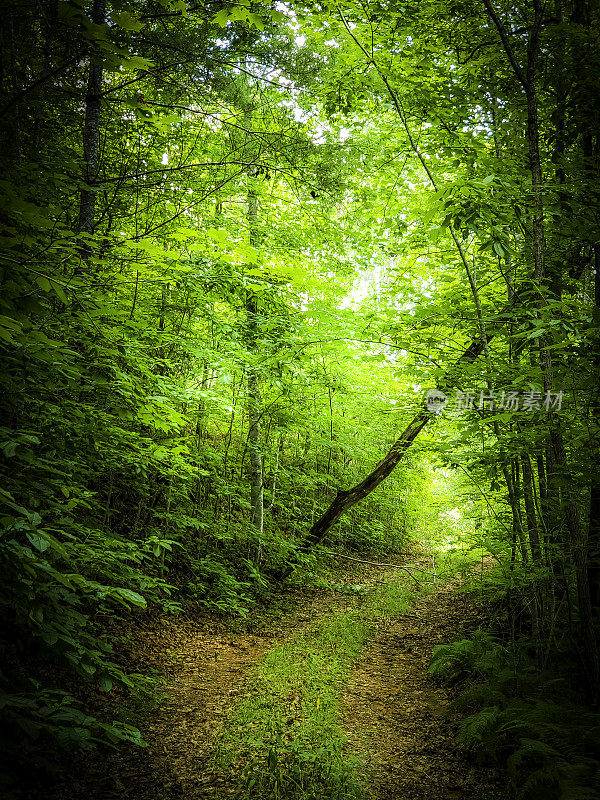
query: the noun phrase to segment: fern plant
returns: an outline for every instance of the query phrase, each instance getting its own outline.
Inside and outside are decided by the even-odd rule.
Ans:
[[[528,657],[525,643],[512,652],[487,633],[478,630],[473,638],[437,646],[434,650],[429,669],[430,674],[454,681],[470,677],[471,682],[452,705],[454,710],[468,713],[456,725],[457,739],[461,746],[483,758],[505,761],[515,787],[518,800],[600,800],[600,715],[574,704],[565,681],[549,673],[540,672]],[[560,691],[561,703],[555,700]]]
[[[447,644],[438,645],[434,648],[429,668],[429,674],[434,675],[458,678],[462,675],[473,674],[487,674],[492,672],[506,660],[507,653],[505,649],[487,633],[479,629],[475,633],[472,639],[465,639]]]

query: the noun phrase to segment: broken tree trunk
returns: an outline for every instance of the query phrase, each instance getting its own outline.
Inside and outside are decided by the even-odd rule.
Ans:
[[[323,515],[315,522],[311,528],[303,549],[309,548],[319,544],[344,512],[369,495],[395,468],[402,458],[406,450],[433,416],[431,412],[422,410],[413,420],[398,439],[384,458],[367,477],[351,489],[339,491],[335,499]]]
[[[323,541],[329,531],[345,512],[367,496],[389,476],[423,428],[435,417],[434,413],[424,409],[418,413],[384,457],[370,474],[351,489],[338,491],[336,497],[320,518],[316,520],[310,529],[307,538],[299,549],[302,552],[306,552]],[[460,367],[463,363],[475,360],[484,350],[486,345],[494,335],[489,333],[475,338],[471,344],[448,371],[437,387],[442,391],[447,391],[455,386]],[[297,562],[292,562],[284,572],[276,577],[280,580],[287,578],[295,569]],[[514,301],[502,310],[499,316],[509,311]]]

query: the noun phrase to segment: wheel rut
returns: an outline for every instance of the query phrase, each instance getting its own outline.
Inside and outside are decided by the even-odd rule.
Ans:
[[[141,722],[136,721],[148,745],[145,749],[125,747],[115,751],[91,752],[61,768],[56,789],[45,794],[48,800],[197,800],[213,799],[223,786],[222,776],[212,773],[211,758],[215,738],[229,709],[246,690],[248,672],[267,651],[320,617],[346,608],[353,602],[349,596],[333,592],[292,590],[282,593],[281,600],[294,609],[256,630],[232,631],[230,625],[208,618],[203,621],[162,617],[146,623],[140,621],[128,629],[130,643],[124,654],[132,670],[144,673],[155,669],[163,681],[162,698],[157,708]],[[355,565],[346,569],[337,578],[353,584],[360,583],[366,587],[382,582],[391,570],[373,566]],[[103,703],[105,716],[110,710],[110,698]],[[235,783],[235,776],[227,776],[227,784]]]
[[[369,799],[378,800],[506,800],[502,777],[494,770],[476,766],[458,748],[446,721],[450,697],[448,691],[426,672],[434,645],[458,637],[463,630],[475,628],[476,614],[472,598],[456,592],[458,581],[443,585],[435,592],[417,601],[409,613],[397,618],[383,620],[367,647],[344,692],[342,721],[348,736],[348,746],[366,760],[369,779],[367,789]]]

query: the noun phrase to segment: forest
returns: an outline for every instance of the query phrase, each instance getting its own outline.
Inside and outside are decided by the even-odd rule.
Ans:
[[[600,792],[600,5],[593,0],[3,0],[0,21],[0,286],[0,485],[1,797],[10,800],[203,800],[207,798],[333,800],[594,800]]]

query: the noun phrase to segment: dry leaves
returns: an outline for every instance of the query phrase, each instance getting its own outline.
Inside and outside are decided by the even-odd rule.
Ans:
[[[381,625],[365,652],[344,693],[344,722],[352,749],[366,758],[370,780],[368,792],[375,800],[473,800],[480,797],[501,798],[501,778],[492,770],[477,768],[459,752],[445,723],[449,695],[426,671],[434,644],[455,637],[474,611],[468,598],[453,591],[456,586],[446,584],[435,593],[419,601],[409,614]]]

